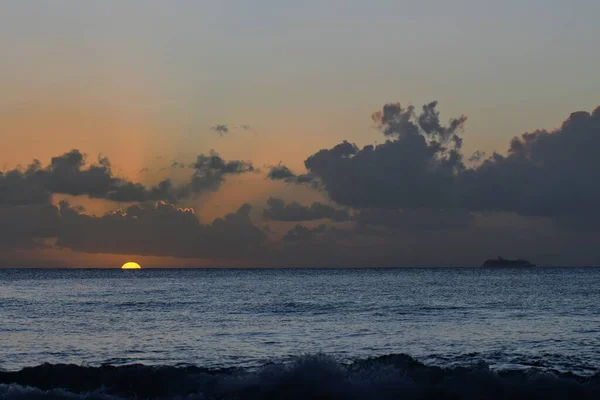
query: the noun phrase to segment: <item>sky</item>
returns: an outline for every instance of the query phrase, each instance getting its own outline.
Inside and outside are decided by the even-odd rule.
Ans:
[[[57,0],[0,2],[0,241],[0,266],[115,267],[132,258],[147,266],[476,266],[485,259],[498,256],[527,258],[541,265],[594,265],[600,262],[598,225],[600,118],[599,54],[596,50],[598,1],[378,1],[373,3],[354,1],[117,1],[89,2]]]

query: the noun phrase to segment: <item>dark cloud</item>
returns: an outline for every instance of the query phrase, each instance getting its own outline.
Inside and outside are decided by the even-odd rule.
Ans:
[[[404,108],[398,103],[386,104],[381,111],[373,113],[372,119],[388,140],[383,144],[366,146],[361,149],[346,140],[330,149],[321,150],[306,159],[305,166],[309,172],[301,176],[280,165],[271,169],[269,177],[295,183],[315,182],[328,193],[330,198],[340,204],[356,208],[440,208],[453,207],[456,195],[456,175],[465,168],[461,152],[462,140],[459,136],[466,120],[465,116],[451,119],[446,127],[440,123],[436,101],[423,106],[421,114],[417,114],[413,106]]]
[[[364,232],[365,228],[373,227],[389,229],[391,234],[395,231],[438,230],[465,229],[474,225],[475,215],[467,210],[459,209],[379,209],[361,209],[351,215],[348,210],[336,208],[326,204],[316,202],[309,206],[302,205],[297,202],[286,203],[283,199],[270,197],[267,201],[267,206],[263,211],[263,218],[274,221],[290,222],[303,221],[312,221],[324,219],[329,219],[335,222],[355,222],[357,229]]]
[[[158,202],[153,208],[137,205],[98,217],[86,215],[71,207],[65,202],[60,203],[60,228],[57,238],[56,246],[82,252],[93,253],[130,254],[202,258],[207,257],[227,257],[232,259],[257,252],[267,236],[252,223],[249,217],[251,207],[245,204],[236,212],[214,220],[210,225],[201,224],[192,209],[178,208],[170,203]]]
[[[49,204],[33,204],[29,205],[8,206],[6,205],[0,205],[0,249],[18,249],[38,247],[43,245],[43,240],[53,238],[58,235],[59,225],[59,214],[57,208]]]
[[[230,127],[229,125],[225,124],[217,124],[213,126],[210,129],[215,132],[220,136],[222,137],[232,132],[232,130],[240,129],[246,131],[251,131],[252,127],[248,124],[242,124],[238,126],[240,127],[236,126]]]
[[[391,266],[479,266],[486,259],[501,256],[514,259],[523,257],[540,265],[594,265],[600,260],[597,245],[599,237],[598,233],[585,233],[569,232],[559,229],[546,218],[517,216],[513,213],[489,213],[489,216],[474,215],[475,221],[467,225],[460,223],[451,223],[444,227],[431,222],[402,229],[398,223],[387,223],[381,220],[377,225],[368,225],[359,230],[321,226],[311,227],[301,225],[293,228],[286,235],[283,248],[269,249],[269,257],[274,257],[279,261],[278,265],[317,266]]]
[[[442,143],[453,140],[455,147],[461,148],[462,140],[458,135],[461,131],[467,119],[464,115],[450,120],[448,126],[442,126],[439,120],[439,113],[436,108],[438,103],[434,101],[422,106],[422,110],[421,114],[417,116],[413,105],[403,109],[400,103],[390,103],[383,106],[383,109],[372,114],[372,119],[379,127],[386,136],[398,137],[406,135],[410,136],[419,135],[425,136]]]
[[[51,193],[45,187],[33,182],[30,178],[32,174],[32,170],[28,167],[27,171],[13,170],[4,173],[0,173],[0,205],[16,205],[39,204],[46,204],[50,202],[51,198]],[[34,164],[37,169],[37,163],[34,163]]]
[[[495,153],[485,160],[482,152],[476,152],[470,160],[475,166],[468,168],[463,162],[461,130],[467,118],[463,116],[449,120],[447,127],[440,124],[436,101],[423,106],[421,114],[417,115],[413,106],[404,108],[398,104],[387,104],[372,117],[388,140],[378,146],[368,145],[361,149],[346,141],[330,149],[321,150],[306,159],[305,166],[321,184],[332,200],[342,205],[357,208],[417,209],[421,208],[444,209],[458,208],[474,211],[499,211],[538,216],[586,218],[600,214],[596,211],[600,198],[600,160],[596,153],[600,146],[600,107],[592,112],[575,112],[557,129],[552,131],[540,130],[512,139],[507,156]]]
[[[325,232],[329,229],[325,224],[321,224],[314,228],[309,228],[302,225],[297,225],[293,228],[288,231],[282,238],[282,240],[288,242],[305,241],[313,239],[318,235]]]
[[[68,202],[61,201],[58,207],[50,204],[10,206],[6,205],[0,206],[0,251],[10,251],[46,247],[53,247],[88,253],[132,254],[194,258],[215,258],[235,259],[245,257],[256,257],[264,252],[263,248],[267,237],[265,232],[254,225],[249,217],[251,206],[244,204],[235,212],[216,219],[210,224],[202,224],[190,208],[179,208],[172,204],[160,201],[151,206],[143,205],[136,205],[100,216],[88,215],[83,208],[70,206]]]
[[[347,210],[335,208],[329,205],[317,202],[314,203],[310,206],[304,206],[296,202],[286,204],[284,200],[272,197],[267,200],[267,207],[263,211],[263,218],[278,221],[307,221],[323,219],[330,219],[337,222],[350,221],[350,215]]]
[[[243,161],[226,161],[212,150],[208,155],[200,154],[192,167],[194,171],[188,182],[175,186],[171,180],[164,180],[153,186],[147,186],[117,177],[113,174],[110,162],[107,158],[100,157],[96,163],[87,166],[83,154],[77,150],[73,150],[60,156],[54,157],[46,168],[37,159],[24,169],[14,169],[0,174],[0,204],[11,205],[40,204],[49,203],[52,194],[85,195],[90,197],[120,202],[139,202],[163,200],[175,201],[203,193],[217,190],[224,181],[227,175],[236,175],[254,170],[251,163]]]
[[[195,170],[189,182],[177,190],[176,198],[184,198],[203,193],[216,191],[225,180],[226,175],[239,175],[245,173],[255,171],[252,162],[235,160],[233,161],[225,161],[218,153],[211,151],[208,155],[200,154],[194,163],[188,166]]]
[[[523,215],[586,218],[598,216],[598,205],[600,201],[600,159],[597,154],[600,147],[600,106],[591,113],[579,111],[571,114],[560,127],[552,131],[540,130],[513,138],[506,156],[495,154],[486,160],[478,167],[464,171],[460,176],[459,186],[462,196],[462,204],[471,209],[479,209],[516,212]]]
[[[254,171],[254,169],[251,163],[246,161],[225,161],[219,154],[212,150],[208,155],[200,154],[194,163],[189,166],[195,169],[200,174],[214,173],[227,174],[237,174]]]
[[[469,157],[468,161],[473,164],[477,164],[481,162],[485,159],[486,155],[486,153],[482,151],[477,150]]]
[[[305,184],[310,186],[315,189],[319,189],[320,183],[314,174],[310,173],[304,174],[296,174],[286,166],[280,163],[278,165],[269,167],[269,172],[267,173],[267,177],[272,180],[282,180],[287,183],[298,184],[300,185]]]
[[[489,221],[467,226],[453,222],[435,226],[435,217],[424,223],[413,217],[401,216],[401,221],[387,222],[394,217],[389,214],[362,215],[360,221],[367,223],[366,227],[390,230],[393,234],[382,234],[371,229],[358,230],[334,228],[323,224],[313,227],[297,225],[284,234],[280,241],[267,238],[267,234],[250,221],[250,206],[244,205],[237,211],[206,225],[201,223],[191,210],[160,202],[153,206],[137,205],[101,216],[86,215],[83,210],[62,202],[58,208],[52,205],[0,206],[0,258],[7,251],[45,247],[53,247],[87,253],[167,256],[204,259],[201,265],[214,265],[219,260],[247,265],[313,266],[436,265],[478,265],[484,259],[500,255],[512,258],[522,257],[546,263],[566,262],[583,264],[598,261],[597,245],[598,235],[582,235],[561,231],[543,222],[543,217],[529,217],[531,223],[523,223],[524,217],[518,217],[514,214],[498,214]],[[376,212],[392,212],[392,210],[376,210]]]
[[[84,195],[94,198],[99,198],[116,201],[129,202],[155,200],[169,197],[169,193],[162,191],[170,185],[168,181],[164,181],[153,187],[148,188],[140,184],[131,182],[115,176],[112,171],[110,161],[106,158],[100,157],[96,163],[87,166],[83,154],[77,150],[73,150],[60,156],[53,157],[48,166],[43,167],[39,160],[35,160],[23,170],[19,169],[14,169],[0,175],[0,204],[39,204],[48,203],[52,193],[75,195]]]
[[[283,180],[291,178],[295,178],[296,176],[288,167],[279,163],[278,165],[270,167],[268,172],[267,177],[272,180]]]
[[[220,135],[218,136],[223,136],[229,133],[230,131],[229,127],[225,124],[219,124],[212,126],[210,129],[218,134]]]
[[[355,215],[354,219],[359,230],[369,226],[389,228],[394,231],[440,230],[463,229],[471,227],[475,221],[475,215],[466,210],[454,209],[445,210],[435,209],[407,209],[403,210],[383,209],[363,209]]]
[[[467,117],[463,115],[457,118],[450,119],[448,126],[441,126],[439,119],[439,111],[436,110],[437,105],[437,101],[422,106],[422,112],[418,118],[418,124],[419,126],[425,134],[439,138],[443,142],[447,142],[448,140],[452,140],[457,148],[462,147],[462,139],[457,134],[463,127],[467,119]]]
[[[358,208],[444,208],[453,203],[456,176],[464,167],[460,150],[460,140],[453,139],[462,127],[465,117],[451,120],[450,125],[446,127],[436,125],[435,103],[430,103],[420,117],[415,115],[413,107],[405,109],[398,104],[387,104],[383,110],[373,114],[373,118],[384,134],[390,138],[384,144],[364,146],[361,150],[355,145],[345,141],[330,149],[321,150],[306,159],[305,164],[307,170],[320,180],[331,199],[343,205]]]
[[[281,164],[269,168],[267,178],[295,184],[306,184],[321,189],[341,207],[318,203],[307,206],[270,197],[263,218],[276,221],[314,221],[355,222],[357,230],[350,223],[312,226],[297,225],[286,232],[276,231],[284,224],[273,224],[274,232],[259,229],[249,218],[250,206],[244,205],[236,212],[207,224],[201,223],[191,210],[179,208],[170,203],[218,190],[229,177],[256,171],[251,162],[238,160],[224,160],[216,151],[199,155],[193,164],[174,163],[171,167],[190,167],[192,176],[181,182],[165,180],[153,186],[136,183],[115,175],[108,159],[101,156],[94,164],[87,164],[83,155],[77,150],[52,158],[47,166],[35,161],[29,165],[0,173],[0,248],[4,250],[56,245],[60,248],[93,253],[136,254],[180,257],[242,259],[266,263],[313,264],[322,260],[327,264],[406,265],[480,263],[482,259],[496,256],[532,258],[556,254],[583,262],[595,259],[600,223],[600,159],[597,155],[600,144],[600,110],[573,113],[558,129],[533,131],[512,139],[505,155],[495,153],[488,157],[477,151],[470,159],[463,156],[461,132],[466,119],[463,115],[441,125],[436,101],[419,110],[390,103],[372,116],[387,141],[381,144],[359,147],[347,141],[315,153],[305,160],[306,174],[298,174]],[[52,194],[84,195],[93,198],[141,204],[97,217],[63,203],[58,208],[50,204]],[[525,220],[532,220],[531,226],[517,226]],[[488,214],[498,215],[493,218],[481,217]]]

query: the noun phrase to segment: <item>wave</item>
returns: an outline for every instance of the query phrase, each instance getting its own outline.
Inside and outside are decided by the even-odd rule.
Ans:
[[[394,354],[344,363],[324,355],[308,355],[295,358],[289,362],[273,362],[258,368],[234,368],[214,369],[191,366],[149,366],[138,364],[119,366],[105,365],[94,367],[65,364],[45,364],[16,371],[0,371],[0,399],[13,400],[46,399],[86,399],[90,400],[127,399],[183,399],[187,400],[234,399],[431,399],[600,399],[600,374],[586,376],[539,369],[493,371],[485,364],[448,368],[426,365],[404,354]]]

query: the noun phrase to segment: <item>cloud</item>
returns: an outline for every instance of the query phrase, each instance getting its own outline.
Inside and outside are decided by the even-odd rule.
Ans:
[[[446,143],[451,140],[454,142],[456,147],[460,148],[462,144],[462,140],[458,135],[467,119],[464,115],[450,120],[448,126],[442,126],[439,120],[439,111],[437,111],[437,100],[422,106],[422,110],[421,114],[417,116],[414,110],[414,106],[410,106],[403,108],[400,103],[389,103],[383,106],[382,110],[374,112],[371,117],[386,136],[400,137],[405,135],[410,136],[422,135],[442,143]]]
[[[296,176],[288,167],[279,163],[278,165],[269,167],[269,171],[267,177],[272,180],[283,180],[291,178],[295,178]]]
[[[436,209],[424,209],[407,209],[403,210],[387,209],[364,209],[357,213],[354,218],[359,230],[368,227],[384,227],[396,231],[439,230],[462,229],[471,227],[475,221],[475,215],[467,210],[455,209],[444,210]]]
[[[250,220],[250,206],[244,205],[237,211],[207,224],[200,222],[192,210],[177,207],[178,201],[218,190],[228,178],[257,171],[250,161],[224,159],[214,151],[199,155],[192,164],[176,162],[171,167],[189,167],[190,175],[180,181],[164,180],[154,185],[143,185],[115,175],[109,160],[103,156],[91,164],[86,163],[83,154],[76,150],[54,157],[45,165],[36,160],[29,165],[0,173],[0,246],[3,250],[49,246],[53,243],[60,248],[92,253],[135,254],[199,258],[239,259],[247,262],[309,264],[323,260],[330,264],[415,264],[481,262],[481,258],[498,256],[517,257],[560,253],[574,260],[594,260],[600,223],[600,160],[597,155],[600,144],[600,110],[574,112],[556,129],[535,131],[513,138],[505,155],[495,153],[488,157],[479,151],[469,158],[463,154],[462,132],[466,117],[461,116],[441,125],[436,101],[417,109],[389,103],[371,117],[386,141],[382,144],[359,147],[348,141],[317,151],[305,159],[306,174],[298,174],[281,163],[268,169],[267,178],[294,184],[305,184],[323,191],[333,203],[300,204],[270,197],[262,216],[270,221],[305,222],[285,232],[277,231],[285,224],[273,224],[273,233],[260,229]],[[62,202],[58,208],[51,204],[52,194],[64,194],[140,204],[100,216],[93,216]],[[307,222],[326,219],[331,221],[316,227]],[[536,221],[530,226],[517,226],[524,220]],[[331,222],[346,222],[332,227]]]
[[[350,221],[350,215],[348,211],[343,209],[338,209],[328,205],[318,202],[313,203],[311,206],[304,206],[296,202],[286,204],[284,200],[277,198],[270,197],[267,201],[267,207],[263,211],[263,218],[278,221],[307,221],[323,219],[330,219],[337,222]]]
[[[297,225],[285,233],[280,241],[257,227],[250,219],[250,205],[244,205],[234,212],[207,224],[200,222],[192,210],[161,202],[151,205],[136,205],[100,216],[87,215],[84,210],[63,202],[57,207],[52,205],[0,206],[0,255],[20,249],[50,247],[94,254],[128,254],[166,256],[200,259],[199,265],[219,265],[223,262],[245,265],[313,266],[434,265],[478,265],[483,259],[497,256],[530,258],[534,261],[584,263],[598,261],[597,246],[598,235],[568,233],[543,223],[543,218],[531,217],[531,223],[522,224],[524,217],[501,214],[486,218],[492,221],[467,225],[460,223],[435,224],[435,216],[425,223],[412,216],[407,219],[415,224],[385,221],[392,218],[390,214],[370,215],[365,229],[341,229],[322,224],[312,227]],[[561,258],[552,257],[549,261],[547,254],[558,254]],[[391,210],[376,210],[376,212],[394,212]],[[386,231],[374,231],[372,227]],[[505,223],[499,225],[495,219]]]
[[[222,137],[230,133],[234,130],[236,129],[240,129],[244,131],[252,131],[252,127],[248,124],[242,124],[238,126],[240,127],[236,126],[230,127],[229,125],[225,124],[217,124],[213,126],[210,129],[215,132],[220,136]]]
[[[53,238],[58,235],[59,225],[59,214],[57,208],[49,204],[33,204],[29,205],[8,206],[4,205],[0,206],[0,249],[18,249],[39,247],[44,245],[43,240]]]
[[[465,168],[460,151],[461,140],[458,136],[466,117],[451,120],[449,126],[445,127],[438,125],[434,102],[424,107],[423,113],[419,116],[415,115],[413,107],[403,108],[398,104],[388,104],[371,116],[380,129],[389,138],[384,144],[364,146],[361,150],[354,144],[344,141],[330,149],[322,149],[305,160],[306,169],[322,182],[323,189],[328,193],[331,199],[342,205],[358,208],[444,208],[452,204],[455,195],[454,191],[456,175]]]
[[[230,131],[229,127],[225,124],[219,124],[212,126],[210,129],[215,132],[220,136],[223,136],[229,133]]]
[[[48,203],[52,193],[75,195],[86,195],[92,198],[100,198],[116,201],[128,202],[154,200],[169,197],[168,193],[163,190],[170,188],[170,182],[164,181],[155,186],[148,188],[142,185],[114,176],[108,158],[100,157],[96,163],[86,166],[84,154],[76,149],[52,158],[48,166],[43,167],[39,160],[35,160],[23,170],[14,169],[0,175],[0,204],[10,204],[15,205]]]
[[[417,209],[464,209],[474,211],[502,211],[534,216],[585,218],[600,215],[596,210],[600,199],[600,159],[596,156],[600,145],[600,107],[590,113],[583,111],[573,113],[559,128],[551,131],[540,130],[512,139],[507,156],[496,153],[484,160],[484,153],[476,152],[470,160],[475,166],[467,167],[463,161],[461,132],[467,117],[461,116],[450,120],[447,126],[440,125],[436,101],[425,105],[418,116],[412,106],[405,108],[396,103],[385,105],[382,110],[373,114],[372,118],[388,140],[380,145],[369,145],[360,149],[346,140],[330,149],[320,150],[305,160],[306,169],[322,183],[322,187],[333,201],[352,208]]]
[[[0,205],[16,205],[39,204],[45,204],[50,203],[51,197],[51,193],[42,186],[33,183],[29,178],[31,175],[29,168],[25,172],[17,170],[12,170],[5,173],[0,173]]]
[[[68,202],[62,200],[58,206],[48,204],[9,206],[0,206],[0,251],[53,247],[86,253],[151,255],[158,256],[170,256],[184,258],[219,258],[233,260],[259,256],[265,253],[263,249],[267,238],[267,234],[253,224],[249,216],[252,207],[245,203],[235,212],[216,219],[210,224],[201,223],[191,208],[180,208],[172,204],[160,201],[152,205],[135,205],[99,216],[88,215],[83,208],[70,206]]]
[[[194,163],[188,166],[195,170],[189,182],[177,190],[176,198],[183,198],[190,197],[195,194],[200,194],[206,192],[212,192],[217,190],[225,180],[226,175],[239,175],[245,173],[255,171],[251,162],[235,160],[233,161],[225,161],[218,153],[211,151],[208,155],[200,154]]]
[[[486,153],[482,151],[477,150],[469,157],[468,161],[473,164],[477,164],[481,162],[485,159],[486,155]]]
[[[304,174],[296,174],[286,166],[280,163],[275,166],[270,166],[267,174],[267,178],[273,180],[282,180],[288,183],[302,185],[306,184],[315,189],[319,189],[320,185],[319,181],[314,174],[310,173]]]
[[[324,223],[314,228],[308,228],[302,225],[297,225],[293,228],[288,231],[282,238],[282,240],[287,242],[306,241],[313,239],[318,235],[325,232],[329,229]]]
[[[139,202],[163,200],[176,201],[203,193],[217,191],[228,175],[237,175],[255,170],[250,162],[236,160],[227,162],[212,150],[208,155],[201,154],[191,167],[195,170],[188,182],[176,186],[169,178],[151,186],[147,186],[114,176],[109,158],[100,157],[96,163],[87,166],[83,154],[76,149],[52,158],[48,166],[43,167],[39,160],[35,160],[24,169],[14,169],[0,174],[0,204],[9,205],[44,204],[49,203],[52,194],[84,195],[95,198],[119,202]]]
[[[214,220],[211,224],[201,224],[191,208],[179,208],[166,202],[158,202],[152,207],[136,205],[98,217],[84,214],[73,208],[66,202],[60,202],[60,228],[57,238],[56,246],[76,251],[92,253],[131,254],[193,258],[224,257],[233,259],[258,252],[266,239],[265,233],[254,225],[249,218],[251,207],[245,203],[236,212]]]
[[[573,113],[556,130],[538,130],[512,139],[506,156],[495,154],[488,158],[478,167],[464,171],[460,176],[459,187],[462,197],[462,202],[467,208],[479,210],[511,211],[524,215],[586,218],[599,215],[598,206],[600,199],[600,159],[597,154],[600,147],[600,106],[591,113],[581,111]]]

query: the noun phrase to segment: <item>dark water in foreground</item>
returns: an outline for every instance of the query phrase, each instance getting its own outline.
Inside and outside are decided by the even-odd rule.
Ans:
[[[26,398],[314,398],[522,398],[600,398],[600,268],[462,269],[268,270],[0,270],[0,370],[0,399]]]

